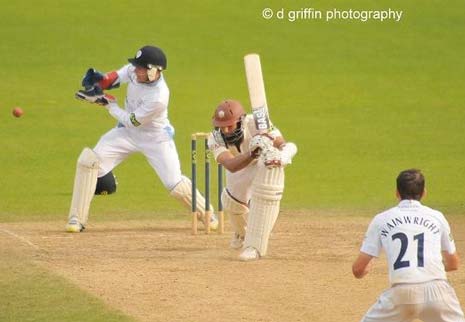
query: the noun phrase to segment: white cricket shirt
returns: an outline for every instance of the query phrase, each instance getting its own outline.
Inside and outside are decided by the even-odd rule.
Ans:
[[[387,257],[389,272],[389,279],[391,284],[406,283],[419,283],[439,279],[446,279],[446,274],[442,260],[442,251],[446,251],[451,254],[455,253],[455,246],[448,223],[442,213],[423,205],[417,200],[402,200],[397,206],[375,216],[368,228],[360,251],[377,258],[382,248],[385,252]]]
[[[112,103],[107,106],[111,115],[127,128],[138,128],[144,131],[167,132],[172,135],[173,129],[168,118],[169,89],[162,74],[157,81],[148,84],[137,82],[135,71],[135,67],[129,64],[116,71],[119,77],[120,83],[128,83],[127,92],[125,103],[125,110],[121,109],[116,103]]]

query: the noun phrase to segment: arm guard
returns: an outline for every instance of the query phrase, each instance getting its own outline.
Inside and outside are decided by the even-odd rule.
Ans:
[[[120,83],[118,75],[116,71],[110,72],[104,75],[104,74],[98,71],[93,68],[89,68],[82,80],[82,86],[87,90],[92,88],[97,85],[102,89],[110,89],[119,87]]]
[[[99,86],[103,89],[108,89],[118,88],[120,85],[120,81],[118,75],[116,71],[112,71],[104,75],[98,82]]]

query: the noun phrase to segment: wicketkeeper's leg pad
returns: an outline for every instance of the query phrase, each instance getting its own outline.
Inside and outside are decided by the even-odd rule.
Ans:
[[[181,181],[171,190],[170,195],[181,202],[183,204],[190,210],[192,209],[192,184],[190,179],[184,176],[183,175]],[[199,215],[199,219],[206,225],[204,218],[205,218],[205,199],[200,192],[196,189],[196,209]],[[218,226],[218,221],[214,215],[210,218],[210,229],[216,230]],[[212,205],[210,203],[210,211],[213,213],[214,210]]]
[[[224,189],[221,196],[221,199],[224,211],[229,217],[232,228],[235,234],[237,234],[241,237],[244,238],[246,231],[247,221],[247,217],[249,210],[247,206],[240,202],[236,200]]]
[[[252,185],[252,197],[251,197],[246,236],[245,238],[244,247],[253,247],[257,249],[261,256],[265,256],[267,251],[268,242],[270,235],[278,216],[284,187],[284,168],[280,167],[266,168],[263,164],[259,164],[257,173]]]
[[[99,160],[97,155],[89,148],[84,148],[79,157],[77,163],[71,206],[69,214],[69,221],[77,219],[80,225],[85,226],[87,223],[90,204],[96,188],[98,170],[99,168]]]

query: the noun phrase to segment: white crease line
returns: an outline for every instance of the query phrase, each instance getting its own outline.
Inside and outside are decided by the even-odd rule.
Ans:
[[[39,247],[24,237],[21,236],[16,234],[15,233],[5,229],[0,228],[0,231],[5,233],[18,239],[32,247],[37,250],[39,250]]]

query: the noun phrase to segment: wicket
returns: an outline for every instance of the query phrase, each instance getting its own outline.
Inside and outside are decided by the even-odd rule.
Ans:
[[[192,179],[191,177],[192,185],[192,234],[197,235],[197,224],[198,218],[196,189],[197,191],[197,142],[200,138],[204,140],[205,148],[205,152],[204,156],[205,160],[205,191],[204,195],[205,199],[205,222],[209,224],[212,211],[210,208],[210,166],[211,152],[208,146],[208,139],[209,133],[199,132],[191,134],[191,153]],[[218,228],[217,232],[220,234],[224,233],[224,214],[221,199],[221,195],[223,188],[223,166],[219,163],[217,168],[218,186]],[[206,234],[210,234],[210,229],[209,225],[206,225]]]

